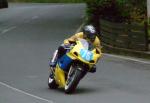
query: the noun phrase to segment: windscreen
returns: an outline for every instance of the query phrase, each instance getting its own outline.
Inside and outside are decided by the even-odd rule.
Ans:
[[[91,51],[92,50],[95,48],[92,43],[91,43],[84,39],[78,39],[82,44],[84,48]]]
[[[86,41],[88,40],[83,39],[79,39],[79,40],[82,44],[84,48],[85,49],[80,49],[80,55],[85,61],[89,61],[93,59],[93,53],[89,50],[90,46],[90,43]]]
[[[79,40],[82,44],[84,48],[88,50],[89,48],[89,43],[84,39],[79,39]]]

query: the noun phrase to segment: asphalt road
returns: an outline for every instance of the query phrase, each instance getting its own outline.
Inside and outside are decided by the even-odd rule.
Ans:
[[[94,74],[88,74],[80,83],[75,93],[71,95],[64,94],[63,90],[52,90],[48,89],[47,83],[48,71],[48,59],[52,54],[55,49],[61,44],[64,39],[74,34],[82,22],[84,13],[85,5],[83,4],[10,4],[10,9],[1,9],[0,12],[0,103],[65,103],[150,103],[150,61],[129,58],[119,57],[114,56],[105,54],[98,64],[97,67],[97,72]]]

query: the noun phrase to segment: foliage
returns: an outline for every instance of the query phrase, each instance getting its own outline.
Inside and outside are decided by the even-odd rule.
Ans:
[[[144,18],[146,13],[146,0],[85,0],[85,1],[87,4],[87,15],[89,20],[94,16],[92,15],[98,16],[98,15],[102,18],[106,19],[110,21],[120,22],[133,21],[141,22]]]
[[[83,0],[86,2],[87,6],[87,11],[86,9],[87,17],[87,23],[92,23],[97,29],[99,32],[99,19],[101,18],[109,21],[116,22],[127,22],[125,23],[138,22],[143,23],[146,17],[146,11],[147,13],[146,6],[146,0]]]
[[[83,0],[9,0],[7,1],[14,2],[30,2],[43,3],[79,3],[85,1]]]

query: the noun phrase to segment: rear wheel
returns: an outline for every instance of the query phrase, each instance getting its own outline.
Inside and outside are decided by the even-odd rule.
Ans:
[[[50,71],[48,79],[48,85],[50,89],[56,89],[58,86],[55,81],[54,77],[54,73],[51,68]]]
[[[75,90],[78,84],[81,79],[86,73],[85,73],[81,70],[73,67],[71,66],[68,76],[68,77],[65,87],[65,93],[70,94],[68,93],[73,93]]]

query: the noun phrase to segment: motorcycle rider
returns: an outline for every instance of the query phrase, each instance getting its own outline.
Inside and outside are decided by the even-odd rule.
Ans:
[[[49,64],[51,68],[52,66],[54,69],[57,63],[58,58],[59,58],[65,54],[66,53],[66,49],[65,48],[70,46],[70,42],[71,43],[75,42],[78,38],[85,39],[89,42],[91,42],[95,48],[96,48],[97,52],[101,52],[101,50],[100,39],[95,35],[97,34],[95,29],[93,25],[87,25],[83,28],[83,32],[81,32],[77,33],[69,38],[64,40],[64,43],[60,46],[59,46],[58,50],[55,51],[52,59]],[[89,72],[93,73],[96,72],[96,67],[95,64]]]

